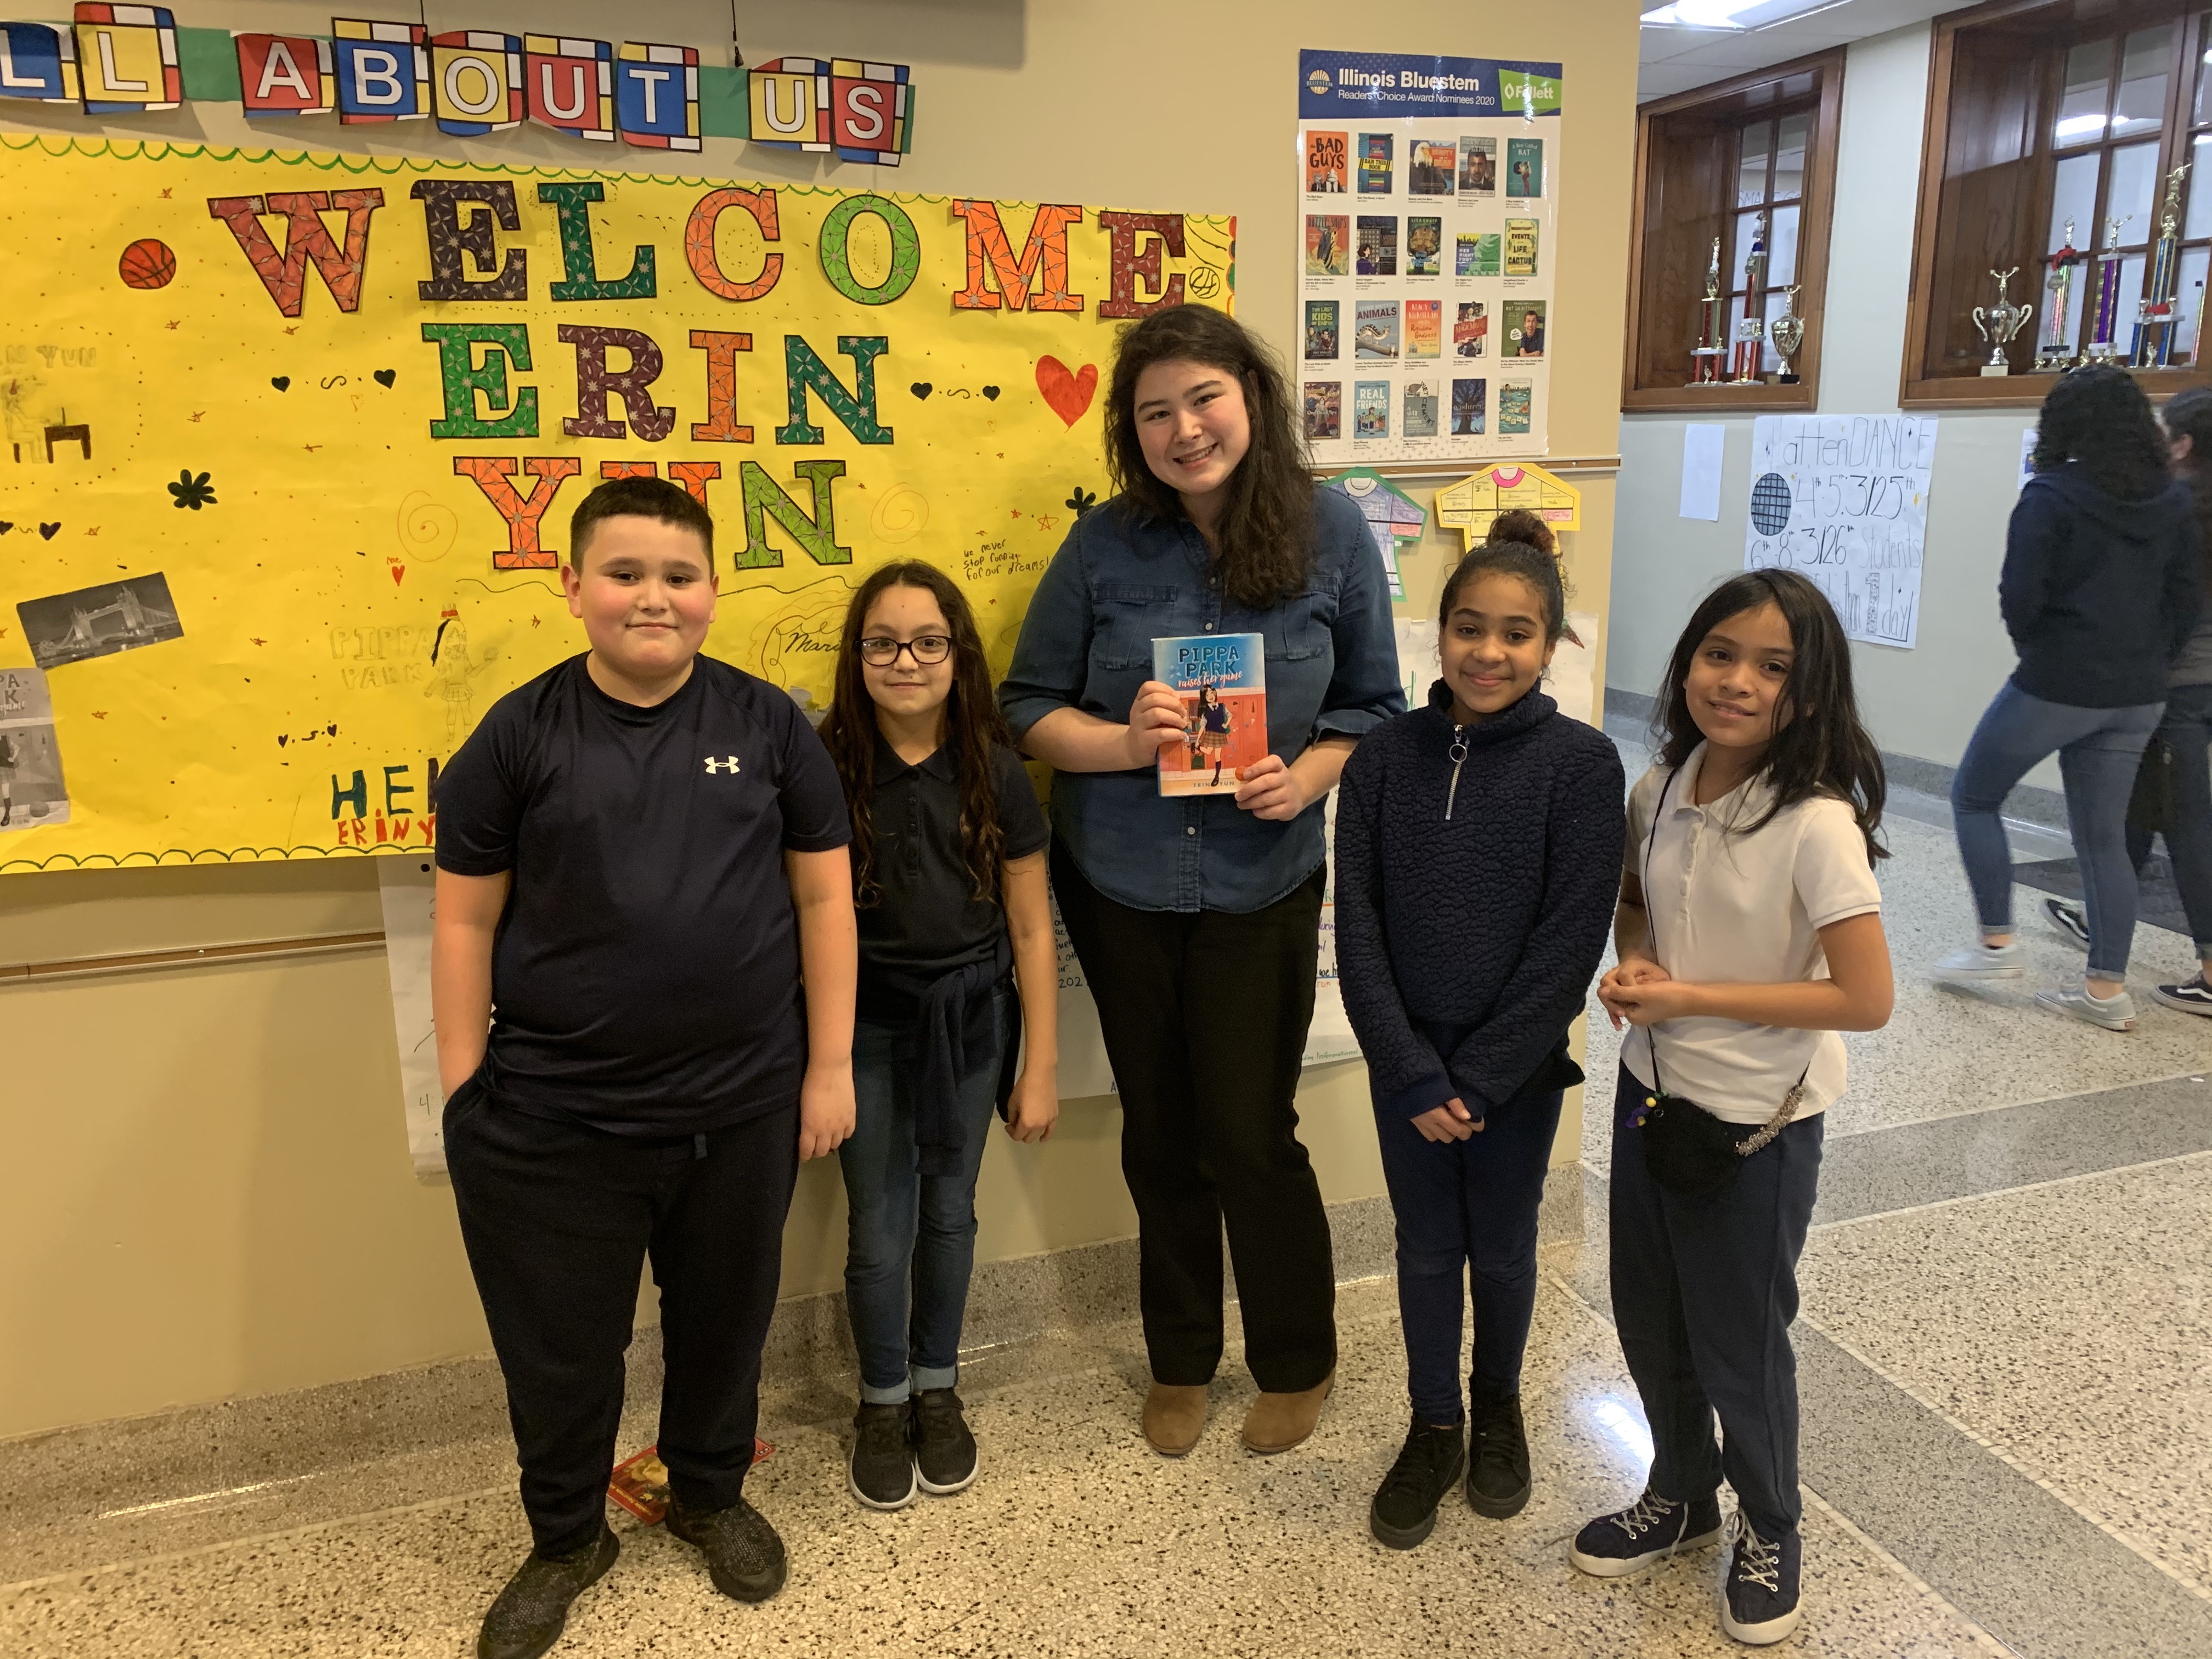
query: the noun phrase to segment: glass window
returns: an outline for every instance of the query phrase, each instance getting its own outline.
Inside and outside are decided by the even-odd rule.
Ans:
[[[2111,168],[2105,213],[2107,228],[2113,220],[2121,222],[2120,245],[2125,246],[2148,243],[2155,234],[2154,210],[2158,184],[2158,143],[2154,141],[2113,149],[2110,154]],[[2105,245],[2102,233],[2097,239],[2100,246]]]
[[[2129,33],[2123,56],[2120,81],[2109,134],[2115,138],[2158,130],[2164,122],[2169,70],[2173,46],[2174,25],[2171,21]]]
[[[2195,94],[2191,122],[2191,126],[2212,124],[2212,13],[2205,13],[2198,17],[2198,40],[2203,51],[2195,71]]]
[[[2053,132],[2053,142],[2061,148],[2095,141],[2104,137],[2114,41],[2108,38],[2077,45],[2067,53],[2063,91]]]
[[[1769,240],[1769,262],[1765,278],[1769,289],[1784,288],[1796,281],[1796,255],[1801,206],[1793,204],[1774,210]]]
[[[1806,149],[1814,118],[1808,111],[1784,118],[1779,124],[1779,137],[1775,165],[1772,195],[1775,200],[1789,200],[1802,197]]]
[[[1759,121],[1742,129],[1736,204],[1740,206],[1758,205],[1766,199],[1768,176],[1768,154],[1772,123]]]
[[[2066,242],[2070,223],[2074,246],[2080,248],[2098,245],[2101,240],[2092,221],[2095,210],[2095,198],[2101,158],[2094,153],[2067,156],[2057,162],[2054,176],[2053,207],[2045,252],[2057,252]]]
[[[2173,357],[2177,363],[2193,356],[2202,318],[2209,264],[2212,264],[2212,250],[2203,246],[2184,250],[2179,263],[2175,301],[2179,314],[2176,321]]]
[[[1743,287],[1747,280],[1747,266],[1755,240],[1762,236],[1762,211],[1738,214],[1734,234],[1734,268],[1728,273],[1729,287],[1733,289]],[[1762,281],[1767,280],[1766,270],[1762,270]],[[1766,251],[1771,255],[1771,245]]]
[[[2185,214],[2182,234],[2188,240],[2212,235],[2212,179],[2207,178],[2204,169],[2212,164],[2212,134],[2199,134],[2192,141],[2190,156],[2191,169],[2185,182]]]

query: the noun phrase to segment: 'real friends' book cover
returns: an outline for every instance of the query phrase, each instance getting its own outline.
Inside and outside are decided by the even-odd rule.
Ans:
[[[1268,753],[1265,683],[1264,636],[1257,634],[1159,637],[1153,640],[1153,678],[1174,689],[1182,700],[1186,722],[1181,738],[1162,744],[1158,752],[1158,787],[1162,796],[1235,793],[1244,770]]]

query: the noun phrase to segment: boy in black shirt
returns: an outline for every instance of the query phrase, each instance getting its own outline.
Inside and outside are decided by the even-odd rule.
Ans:
[[[499,700],[441,775],[433,979],[447,1158],[465,1243],[505,1378],[535,1548],[484,1618],[480,1659],[537,1659],[559,1638],[570,1601],[612,1564],[618,1545],[604,1519],[641,1263],[649,1254],[660,1299],[665,1371],[658,1449],[671,1474],[670,1532],[701,1548],[717,1588],[749,1602],[775,1594],[787,1571],[781,1540],[741,1494],[754,1447],[761,1353],[778,1289],[781,1233],[799,1159],[827,1154],[852,1132],[855,939],[842,790],[828,755],[787,694],[699,652],[714,611],[711,519],[683,488],[635,477],[600,484],[575,512],[564,587],[591,647]]]

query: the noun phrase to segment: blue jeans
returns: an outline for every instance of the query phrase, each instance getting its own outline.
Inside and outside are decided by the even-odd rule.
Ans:
[[[2096,709],[2045,702],[2007,682],[1984,714],[1957,769],[1951,795],[1956,836],[1984,932],[2006,932],[2012,927],[2012,862],[2000,813],[2005,799],[2029,769],[2055,751],[2059,757],[2072,841],[2079,860],[2089,935],[2088,972],[2097,979],[2124,978],[2136,917],[2138,884],[2127,846],[2124,818],[2142,753],[2160,718],[2163,704]]]
[[[2212,684],[2172,686],[2156,735],[2174,751],[2172,822],[2163,832],[2176,884],[2199,959],[2212,962],[2212,757],[2207,754],[2212,741]],[[2128,833],[2130,860],[2139,871],[2152,853],[2152,835],[2130,824]]]
[[[1458,1370],[1462,1323],[1462,1275],[1467,1276],[1474,1307],[1474,1352],[1471,1381],[1479,1390],[1493,1395],[1516,1393],[1536,1296],[1538,1212],[1563,1101],[1562,1091],[1523,1093],[1488,1110],[1486,1129],[1463,1141],[1431,1142],[1406,1117],[1387,1113],[1376,1116],[1382,1161],[1395,1220],[1397,1277],[1412,1409],[1424,1421],[1437,1427],[1458,1423],[1462,1416]]]
[[[854,1065],[857,1114],[855,1132],[838,1150],[849,1209],[846,1295],[860,1369],[862,1401],[869,1404],[902,1403],[913,1391],[951,1388],[957,1382],[958,1346],[974,1260],[975,1183],[995,1115],[1000,1050],[1009,1027],[1008,992],[994,994],[994,1024],[997,1036],[991,1053],[958,1086],[958,1109],[963,1132],[963,1167],[956,1176],[925,1176],[920,1174],[913,1091],[919,1070],[914,1026],[855,1022]]]

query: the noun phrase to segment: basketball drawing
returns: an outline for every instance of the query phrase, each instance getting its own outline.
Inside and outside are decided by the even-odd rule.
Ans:
[[[162,289],[172,281],[176,272],[176,259],[171,249],[157,239],[143,239],[129,245],[123,252],[118,267],[124,283],[136,289],[149,290]]]
[[[1789,482],[1779,473],[1767,472],[1754,483],[1751,498],[1750,514],[1753,525],[1759,534],[1771,537],[1779,534],[1789,524],[1792,504]]]

